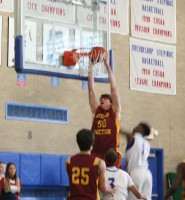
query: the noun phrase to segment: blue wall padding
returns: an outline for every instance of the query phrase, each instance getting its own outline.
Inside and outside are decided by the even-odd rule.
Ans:
[[[18,177],[20,174],[20,155],[19,153],[5,152],[0,152],[0,161],[2,161],[6,164],[10,162],[13,162],[16,166],[16,170]]]
[[[23,48],[22,50],[23,46],[23,37],[21,35],[17,35],[19,36],[16,36],[15,41],[15,67],[16,71],[20,71],[23,67]]]
[[[152,148],[150,152],[151,154],[156,155],[152,157],[151,155],[149,158],[149,169],[151,170],[153,178],[153,183],[152,194],[156,194],[158,195],[157,199],[159,200],[163,200],[164,198],[164,165],[164,154],[163,149],[156,149]],[[152,198],[153,200],[157,198]]]
[[[67,197],[69,192],[69,187],[60,187],[50,186],[45,187],[41,186],[43,187],[23,187],[21,191],[21,200],[23,200],[25,198],[26,198],[25,200],[27,200],[27,198],[32,200],[50,200],[48,199],[55,200],[61,200],[64,198],[62,197]]]
[[[20,159],[20,175],[22,182],[23,185],[40,185],[41,181],[40,174],[41,165],[40,167],[40,154],[32,154],[28,153],[26,154],[21,154]]]
[[[63,188],[68,188],[69,184],[68,176],[67,175],[65,163],[69,155],[44,154],[24,153],[0,152],[0,160],[6,163],[10,162],[14,162],[16,166],[18,175],[22,181],[22,185],[28,187],[26,186],[32,187],[37,186],[43,187],[47,186],[54,188],[58,187]],[[152,173],[153,177],[153,189],[152,193],[157,196],[157,200],[163,200],[164,194],[164,166],[163,159],[164,155],[163,149],[151,149],[151,155],[149,158],[149,167]],[[125,158],[123,158],[122,163],[122,168],[124,168],[125,162]],[[156,197],[153,197],[152,200],[156,199]]]
[[[66,170],[66,164],[65,166],[66,161],[69,156],[70,155],[64,155],[62,156],[61,157],[61,185],[64,186],[69,186],[69,182],[68,177]]]
[[[60,165],[60,156],[58,155],[47,155],[41,154],[41,185],[46,186],[55,186],[60,185],[61,168]]]
[[[6,165],[9,161],[15,163],[17,171],[17,173],[21,180],[23,186],[54,186],[52,187],[59,186],[69,186],[68,178],[65,167],[65,162],[69,156],[70,155],[61,155],[45,154],[23,153],[1,152],[0,153],[0,161],[3,161]]]

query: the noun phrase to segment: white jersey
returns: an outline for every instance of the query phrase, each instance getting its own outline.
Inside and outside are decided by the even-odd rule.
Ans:
[[[105,178],[106,184],[108,187],[111,187],[115,189],[115,193],[114,196],[110,194],[100,192],[100,199],[103,200],[126,200],[128,195],[128,191],[129,187],[133,186],[134,184],[131,178],[128,173],[124,171],[113,166],[114,167],[107,167],[105,174]]]
[[[133,144],[127,147],[125,155],[127,163],[127,169],[134,183],[139,190],[147,199],[147,200],[151,200],[152,190],[152,175],[149,169],[148,168],[148,159],[150,151],[150,145],[148,141],[139,133],[135,133],[134,137],[133,138]],[[129,194],[127,200],[135,200],[137,199],[132,192],[129,192]]]
[[[139,133],[135,133],[134,137],[133,138],[133,142],[134,142],[132,146],[128,147],[127,148],[125,154],[127,165],[127,169],[129,174],[132,170],[139,168],[146,169],[148,169],[148,158],[150,151],[150,145],[148,141]]]
[[[139,168],[141,169],[137,168],[139,169],[132,170],[131,174],[130,172],[130,177],[131,177],[135,185],[138,189],[147,199],[148,200],[152,200],[151,195],[152,197],[152,175],[149,169],[145,169]],[[132,192],[129,192],[127,200],[138,200]]]

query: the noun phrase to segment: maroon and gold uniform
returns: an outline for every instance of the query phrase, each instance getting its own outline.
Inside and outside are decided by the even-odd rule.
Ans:
[[[84,154],[76,154],[68,159],[67,162],[66,166],[70,184],[70,190],[68,198],[68,200],[100,200],[98,189],[99,179],[99,167],[100,159],[92,155]]]
[[[115,112],[114,112],[112,106],[110,109],[106,110],[101,109],[101,107],[99,106],[96,111],[93,121],[92,128],[92,130],[94,134],[94,142],[92,151],[91,154],[97,156],[105,160],[105,155],[106,151],[112,148],[118,153],[119,157],[119,162],[118,166],[120,166],[121,158],[122,160],[122,155],[120,151],[118,149],[120,141],[119,135],[120,127],[120,120],[116,118]]]
[[[10,185],[9,192],[5,192],[5,187],[4,189],[5,183],[5,177],[3,177],[0,181],[0,188],[2,188],[0,200],[20,200],[20,192],[18,192],[18,188],[16,184],[16,180],[14,178],[10,179]],[[19,181],[20,185],[20,189],[22,186],[22,184],[20,180]]]
[[[182,200],[185,200],[185,159],[183,162],[183,167],[182,171],[183,169],[182,175],[183,173],[182,186],[182,191],[183,189],[182,193],[183,192],[182,196],[183,196]]]

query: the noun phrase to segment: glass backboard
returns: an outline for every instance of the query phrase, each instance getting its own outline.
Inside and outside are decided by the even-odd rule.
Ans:
[[[112,51],[110,51],[109,11],[110,9],[109,0],[33,0],[17,0],[15,7],[15,67],[17,72],[31,73],[70,78],[81,79],[79,80],[87,79],[87,76],[80,74],[79,69],[80,67],[78,62],[73,66],[68,66],[64,65],[64,52],[75,49],[90,48],[100,46],[111,52],[110,55],[110,61],[112,61]],[[95,75],[95,80],[105,82],[107,81],[107,73],[104,64],[101,63],[99,72]],[[84,63],[85,67],[88,67],[88,63]]]

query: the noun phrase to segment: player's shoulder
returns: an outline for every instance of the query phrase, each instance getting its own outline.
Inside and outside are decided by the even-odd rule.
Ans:
[[[72,156],[69,156],[66,160],[66,164],[70,164]]]
[[[118,175],[115,177],[119,177],[119,179],[124,181],[126,184],[129,180],[130,181],[131,178],[129,174],[125,171],[121,169],[119,169],[116,174]]]
[[[69,164],[70,164],[71,160],[76,159],[79,154],[75,154],[70,156],[66,159],[66,163]]]
[[[104,160],[98,157],[96,157],[96,159],[98,162],[99,163],[105,164],[106,165]]]
[[[148,140],[146,138],[145,140],[145,144],[146,144],[148,148],[150,148],[150,144]]]
[[[121,174],[125,176],[129,176],[129,174],[125,171],[123,170],[118,168],[117,171],[117,173]]]

